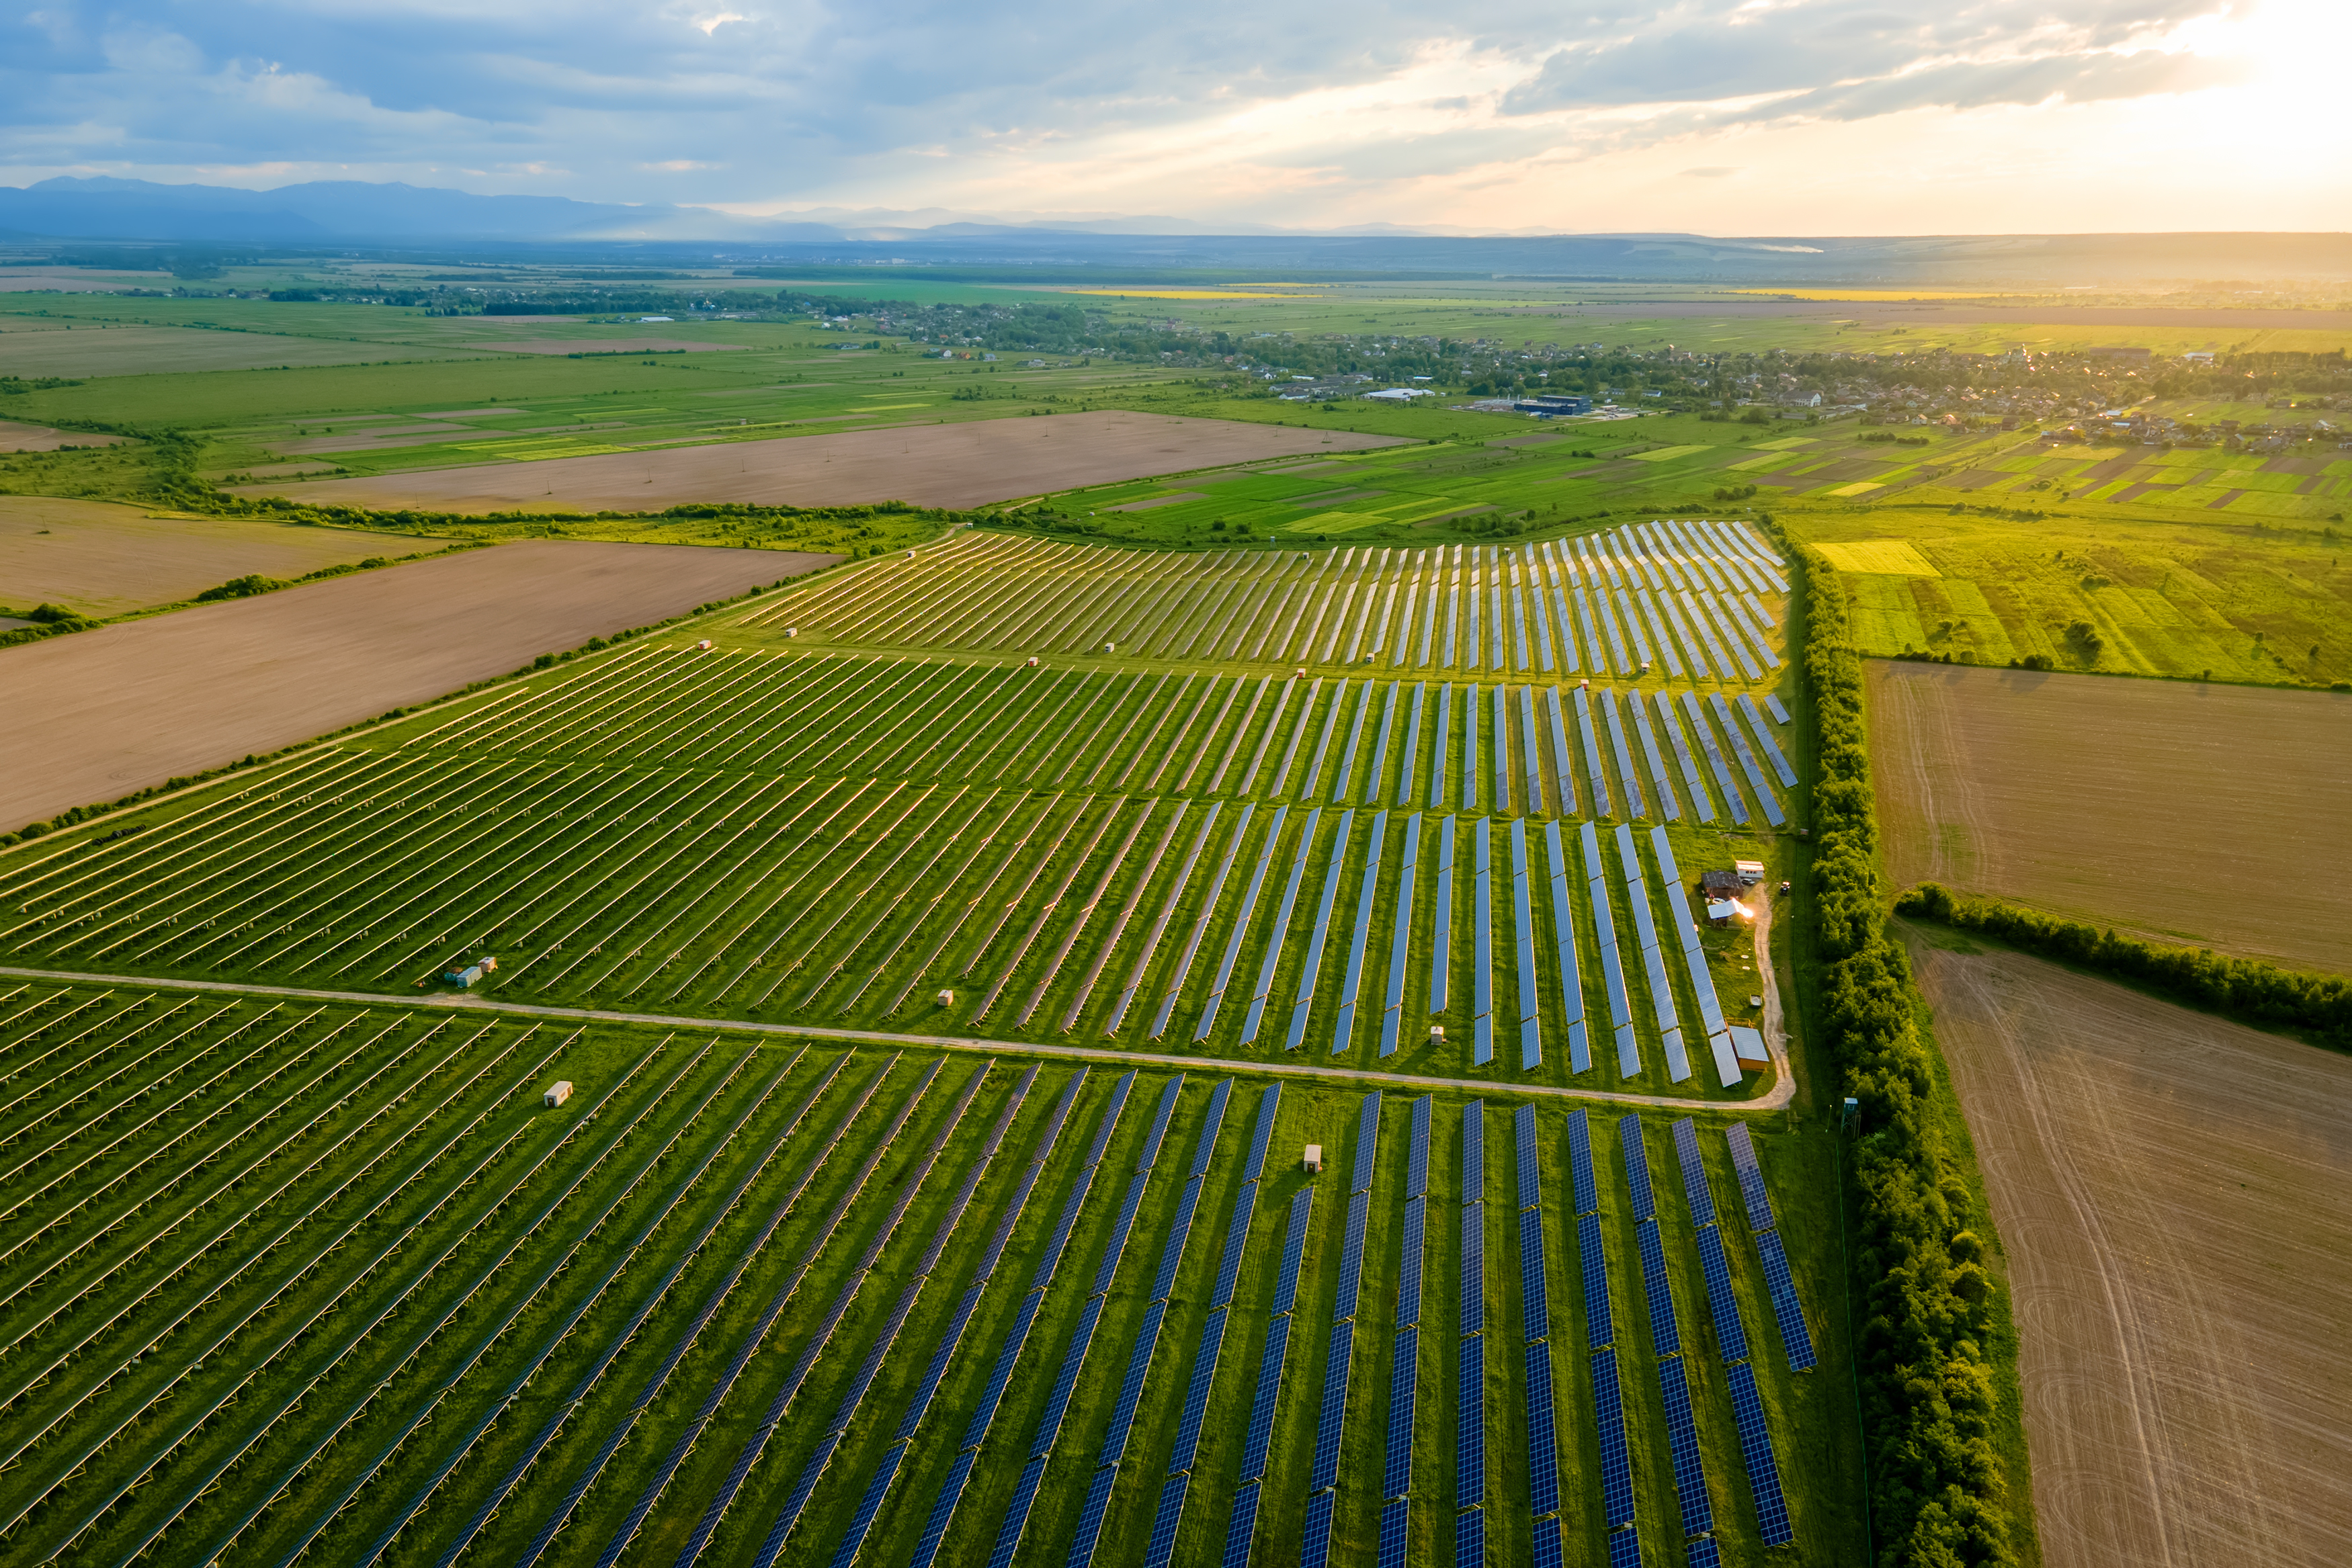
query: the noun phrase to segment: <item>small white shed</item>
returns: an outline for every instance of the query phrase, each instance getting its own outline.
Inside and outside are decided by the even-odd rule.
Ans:
[[[573,1092],[573,1083],[570,1081],[556,1081],[546,1089],[543,1098],[545,1106],[549,1108],[560,1107],[567,1102]]]
[[[1321,1145],[1307,1145],[1304,1150],[1302,1164],[1303,1171],[1311,1176],[1320,1174],[1323,1163],[1323,1152]]]

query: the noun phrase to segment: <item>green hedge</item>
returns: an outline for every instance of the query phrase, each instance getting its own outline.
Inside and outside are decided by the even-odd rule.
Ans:
[[[2305,1031],[2336,1046],[2352,1048],[2352,977],[2287,969],[2202,949],[2158,945],[1994,899],[1961,896],[1931,881],[1901,896],[1896,912],[1995,936],[2027,951],[2137,981],[2191,1005],[2252,1022]]]
[[[1993,1437],[1999,1408],[1988,1350],[2001,1307],[1980,1261],[1968,1186],[1947,1158],[1934,1105],[1934,1061],[1918,1029],[1920,1005],[1905,953],[1886,931],[1885,893],[1875,866],[1876,833],[1863,706],[1863,664],[1852,634],[1851,604],[1834,572],[1800,548],[1799,570],[1810,591],[1803,665],[1817,713],[1820,777],[1812,797],[1817,849],[1811,871],[1824,966],[1822,1024],[1863,1122],[1853,1166],[1858,1217],[1857,1284],[1865,1304],[1856,1348],[1869,1456],[1873,1529],[1882,1564],[1916,1568],[2013,1563],[2011,1508],[2025,1502],[2008,1497]]]

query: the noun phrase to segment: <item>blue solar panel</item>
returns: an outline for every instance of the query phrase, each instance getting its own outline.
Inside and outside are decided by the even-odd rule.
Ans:
[[[1364,1096],[1360,1112],[1357,1146],[1355,1152],[1351,1193],[1368,1192],[1372,1184],[1382,1104],[1381,1093],[1375,1092]]]
[[[1395,1335],[1391,1380],[1391,1400],[1383,1469],[1382,1498],[1400,1498],[1412,1490],[1413,1426],[1417,1401],[1418,1330],[1402,1327]]]
[[[1098,1463],[1116,1464],[1121,1458],[1148,1373],[1166,1308],[1165,1302],[1154,1301],[1149,1306],[1131,1354]]]
[[[1696,1226],[1706,1227],[1717,1224],[1717,1215],[1694,1124],[1687,1117],[1673,1124],[1672,1130],[1686,1197]]]
[[[1659,1361],[1658,1371],[1666,1418],[1676,1493],[1680,1503],[1683,1531],[1687,1537],[1706,1534],[1713,1527],[1712,1511],[1683,1363],[1679,1358]]]
[[[1598,1208],[1597,1189],[1591,1156],[1589,1120],[1586,1112],[1580,1108],[1570,1114],[1567,1124],[1572,1193],[1573,1211],[1579,1215],[1591,1214]]]
[[[1262,1176],[1265,1158],[1279,1106],[1281,1084],[1267,1085],[1262,1095],[1244,1170],[1244,1180],[1255,1180]]]
[[[1149,1300],[1164,1301],[1172,1291],[1175,1272],[1182,1259],[1204,1183],[1201,1178],[1187,1179],[1181,1195],[1178,1212],[1172,1220]]]
[[[1519,1242],[1522,1280],[1523,1334],[1528,1342],[1538,1342],[1549,1338],[1548,1276],[1540,1207],[1525,1210],[1519,1216]]]
[[[1173,1548],[1181,1521],[1190,1479],[1189,1474],[1180,1473],[1173,1476],[1163,1485],[1148,1544],[1144,1568],[1167,1568],[1172,1559]]]
[[[1307,1503],[1301,1549],[1300,1568],[1328,1568],[1335,1493],[1323,1490],[1310,1497]]]
[[[1484,1103],[1475,1101],[1464,1108],[1462,1145],[1463,1202],[1478,1201],[1485,1197]]]
[[[1255,1203],[1257,1182],[1244,1182],[1236,1198],[1210,1302],[1213,1309],[1227,1306],[1232,1301],[1237,1281],[1238,1271],[1247,1249],[1251,1216]]]
[[[1017,1481],[1013,1500],[999,1532],[988,1561],[989,1568],[1008,1568],[1016,1551],[1045,1467],[1044,1458],[1032,1458],[1024,1467]]]
[[[1338,1458],[1344,1434],[1347,1395],[1352,1357],[1354,1322],[1344,1322],[1334,1324],[1329,1339],[1325,1371],[1325,1384],[1318,1417],[1316,1441],[1310,1475],[1310,1490],[1336,1485]]]
[[[1767,1547],[1788,1544],[1793,1538],[1770,1437],[1751,1366],[1744,1364],[1730,1367],[1728,1380],[1742,1455],[1757,1511],[1762,1540]]]
[[[1384,1504],[1380,1517],[1377,1568],[1404,1568],[1408,1561],[1409,1500],[1400,1497]]]
[[[1528,1427],[1529,1483],[1533,1511],[1538,1515],[1556,1512],[1559,1506],[1557,1437],[1550,1349],[1548,1344],[1531,1344],[1527,1347],[1525,1396]]]
[[[1334,1313],[1342,1319],[1353,1319],[1359,1305],[1370,1197],[1369,1192],[1358,1192],[1349,1199],[1339,1291]]]
[[[1286,1314],[1271,1320],[1262,1357],[1260,1373],[1246,1435],[1241,1478],[1254,1481],[1263,1476],[1291,1325],[1294,1320]]]
[[[1396,1318],[1399,1327],[1417,1325],[1421,1320],[1426,1199],[1419,1196],[1407,1200]]]
[[[1680,1350],[1678,1322],[1657,1228],[1654,1222],[1637,1227],[1636,1235],[1653,1340],[1653,1354],[1662,1358],[1676,1354]]]
[[[1637,1114],[1629,1114],[1619,1120],[1621,1151],[1633,1201],[1632,1214],[1637,1221],[1654,1218],[1654,1206],[1641,1120]]]
[[[1791,1371],[1811,1371],[1816,1366],[1815,1351],[1778,1230],[1760,1234],[1757,1239],[1767,1285],[1785,1353]]]
[[[1607,1264],[1601,1218],[1597,1214],[1588,1213],[1578,1218],[1579,1251],[1583,1288],[1588,1348],[1596,1349],[1613,1343],[1614,1336]]]
[[[1407,1197],[1419,1197],[1427,1193],[1431,1125],[1434,1100],[1430,1096],[1424,1096],[1412,1103],[1408,1163]]]
[[[1237,1490],[1220,1568],[1247,1568],[1261,1491],[1260,1483],[1254,1479],[1247,1481]]]
[[[1726,1137],[1743,1197],[1751,1230],[1759,1232],[1775,1229],[1777,1221],[1747,1123],[1738,1123],[1727,1131]]]
[[[1484,1204],[1465,1205],[1462,1213],[1461,1260],[1461,1302],[1460,1333],[1466,1336],[1483,1333],[1485,1314],[1484,1247],[1486,1215]]]
[[[1687,1542],[1687,1568],[1719,1568],[1720,1561],[1717,1541],[1713,1536],[1703,1536]]]
[[[1718,1228],[1709,1228],[1698,1231],[1698,1244],[1706,1286],[1710,1314],[1716,1329],[1721,1357],[1727,1363],[1748,1360],[1749,1353],[1744,1324],[1732,1287],[1729,1270]]]
[[[1300,1267],[1311,1208],[1314,1188],[1307,1186],[1295,1195],[1286,1221],[1286,1232],[1271,1312],[1276,1315],[1286,1314],[1294,1310]]]
[[[1611,1534],[1608,1539],[1611,1568],[1642,1568],[1643,1561],[1637,1529],[1629,1527]]]
[[[1612,1528],[1630,1523],[1633,1518],[1633,1499],[1631,1469],[1623,1422],[1622,1393],[1613,1350],[1601,1350],[1591,1357],[1593,1393],[1601,1456],[1605,1521]]]
[[[1514,1132],[1517,1179],[1516,1200],[1517,1207],[1524,1209],[1539,1202],[1539,1170],[1537,1143],[1537,1124],[1534,1106],[1524,1103],[1515,1108]]]
[[[1066,1568],[1085,1568],[1092,1563],[1095,1548],[1099,1539],[1103,1520],[1118,1474],[1116,1467],[1097,1469],[1091,1479],[1075,1540],[1066,1563]]]
[[[1487,1558],[1486,1544],[1485,1513],[1482,1510],[1471,1509],[1457,1514],[1454,1525],[1454,1568],[1486,1568]]]
[[[1204,1325],[1181,1416],[1177,1442],[1168,1468],[1172,1474],[1188,1471],[1195,1462],[1200,1431],[1220,1360],[1223,1341],[1231,1315],[1222,1308],[1212,1311]]]
[[[1465,1507],[1486,1500],[1484,1336],[1472,1336],[1460,1342],[1457,1377],[1457,1442],[1455,1484],[1456,1505]]]
[[[1205,1175],[1212,1158],[1217,1136],[1225,1114],[1233,1081],[1228,1079],[1218,1082],[1213,1088],[1210,1104],[1205,1114],[1202,1131],[1197,1140],[1193,1160],[1188,1175],[1195,1178]]]
[[[1554,1517],[1536,1520],[1533,1527],[1529,1561],[1532,1568],[1559,1568],[1563,1562],[1560,1521]]]

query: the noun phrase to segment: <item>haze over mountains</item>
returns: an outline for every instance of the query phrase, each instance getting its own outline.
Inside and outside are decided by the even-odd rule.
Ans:
[[[761,218],[698,205],[602,204],[537,195],[489,195],[396,183],[314,182],[260,191],[102,177],[63,177],[0,190],[0,238],[312,248],[467,246],[534,250],[713,251],[733,260],[1225,267],[1261,272],[1313,269],[1559,277],[1564,279],[1915,284],[1960,280],[2035,287],[2176,278],[2245,278],[2352,275],[2352,236],[2344,233],[1719,237],[1685,234],[1484,234],[1382,224],[1325,231],[1254,229],[1165,216],[821,208]]]

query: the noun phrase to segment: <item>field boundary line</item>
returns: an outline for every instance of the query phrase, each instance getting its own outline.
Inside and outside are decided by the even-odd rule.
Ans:
[[[436,1007],[537,1019],[636,1024],[688,1030],[712,1029],[800,1039],[1003,1054],[1026,1054],[1090,1061],[1115,1061],[1198,1071],[1213,1066],[1234,1071],[1348,1082],[1384,1083],[1427,1090],[1471,1091],[1716,1113],[1780,1111],[1792,1102],[1796,1087],[1792,1068],[1784,1062],[1779,1082],[1763,1094],[1742,1102],[1643,1095],[1568,1086],[1370,1071],[1280,1061],[1139,1052],[1113,1049],[944,1035],[936,1036],[830,1027],[517,1003],[455,994],[417,998],[221,981],[117,976],[0,966],[0,977],[72,983],[125,985],[359,1004]]]

